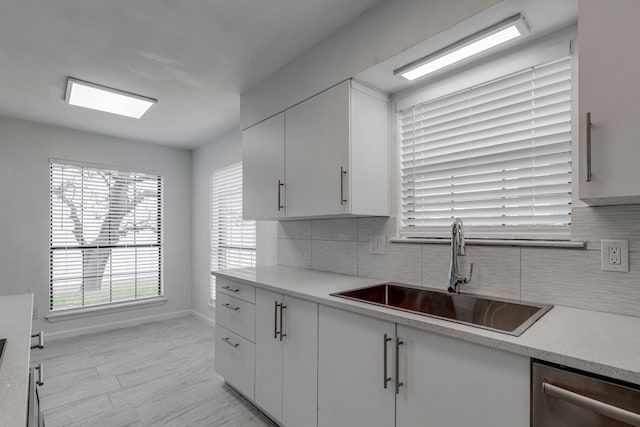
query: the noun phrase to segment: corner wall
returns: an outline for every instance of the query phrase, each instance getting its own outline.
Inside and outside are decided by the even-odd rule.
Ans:
[[[191,156],[189,151],[156,145],[130,141],[96,134],[8,118],[0,118],[0,296],[32,292],[39,315],[33,322],[33,331],[45,330],[51,336],[65,336],[69,334],[79,334],[157,319],[190,314],[191,268]],[[49,289],[49,162],[50,157],[152,171],[165,177],[164,240],[164,277],[166,304],[146,306],[136,309],[49,323],[44,318],[48,311]]]

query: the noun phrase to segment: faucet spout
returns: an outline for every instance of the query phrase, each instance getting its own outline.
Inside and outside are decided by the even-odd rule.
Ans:
[[[462,284],[468,283],[471,279],[473,268],[473,264],[470,265],[470,270],[467,276],[460,274],[458,263],[458,256],[465,256],[466,252],[463,223],[460,218],[455,218],[452,224],[451,235],[451,250],[449,274],[448,292],[455,293],[460,293],[459,287]]]

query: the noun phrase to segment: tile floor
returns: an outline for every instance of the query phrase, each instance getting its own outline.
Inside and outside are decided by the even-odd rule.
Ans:
[[[178,318],[129,328],[49,342],[43,350],[32,350],[32,365],[44,362],[45,385],[41,388],[41,402],[47,427],[65,426],[70,427],[174,426],[178,427],[195,426],[256,427],[273,425],[269,420],[226,384],[214,370],[214,332],[212,327],[193,317]]]

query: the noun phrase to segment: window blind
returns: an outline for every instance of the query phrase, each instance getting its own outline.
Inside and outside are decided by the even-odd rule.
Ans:
[[[404,235],[436,236],[449,233],[448,227],[456,216],[463,219],[469,235],[477,237],[540,238],[568,237],[570,222],[571,194],[571,65],[570,57],[537,66],[499,79],[405,109],[399,112],[402,231]]]
[[[256,240],[255,221],[243,220],[242,209],[242,163],[238,163],[211,173],[211,271],[224,269],[250,267],[256,266]],[[215,300],[215,277],[211,276],[210,300]]]
[[[163,180],[161,176],[132,172],[126,172],[107,167],[50,162],[50,311],[134,300],[162,295],[162,244]]]

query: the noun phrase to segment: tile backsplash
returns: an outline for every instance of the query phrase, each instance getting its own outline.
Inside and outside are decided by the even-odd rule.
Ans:
[[[549,303],[640,317],[640,205],[601,207],[580,207],[572,209],[572,240],[587,241],[587,249],[536,248],[530,247],[468,245],[467,256],[459,258],[461,269],[465,272],[474,264],[473,279],[461,288],[463,292]],[[278,222],[278,264],[321,270],[442,289],[446,290],[449,260],[449,245],[439,244],[393,243],[389,240],[396,237],[396,218],[377,217],[369,218],[327,219]],[[600,270],[600,239],[628,239],[630,244],[630,273],[605,272]],[[369,235],[386,235],[385,255],[369,254]]]

